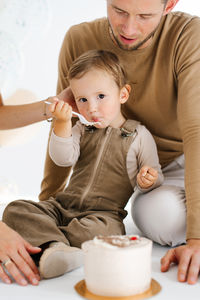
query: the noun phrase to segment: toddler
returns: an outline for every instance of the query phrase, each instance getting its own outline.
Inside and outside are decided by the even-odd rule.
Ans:
[[[82,265],[83,255],[81,248],[81,243],[98,235],[120,235],[125,234],[123,220],[127,213],[124,209],[129,199],[136,188],[143,194],[162,184],[163,178],[157,154],[157,150],[153,137],[145,127],[135,120],[126,120],[121,111],[121,106],[128,100],[131,88],[126,79],[125,73],[117,57],[111,52],[100,50],[91,50],[82,55],[72,63],[68,77],[71,90],[78,110],[88,121],[95,122],[94,126],[85,126],[78,121],[72,128],[72,109],[70,105],[62,101],[56,101],[49,107],[54,118],[53,128],[50,139],[49,150],[51,159],[59,166],[72,166],[73,170],[68,186],[63,192],[58,193],[56,197],[38,203],[33,201],[20,200],[10,203],[5,210],[2,220],[18,232],[34,246],[40,246],[42,250],[39,259],[39,267],[42,277],[49,278],[61,275]]]

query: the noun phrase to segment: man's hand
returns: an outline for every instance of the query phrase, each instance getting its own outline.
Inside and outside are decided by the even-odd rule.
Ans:
[[[153,168],[147,166],[143,166],[140,170],[138,174],[137,175],[137,182],[141,188],[145,189],[148,188],[153,185],[156,181],[158,177],[158,171]]]
[[[5,283],[12,283],[11,279],[8,274],[10,274],[18,284],[23,285],[23,286],[28,284],[28,280],[32,285],[38,285],[40,279],[39,272],[35,264],[29,254],[35,254],[40,252],[41,250],[40,248],[32,246],[27,242],[16,232],[10,228],[4,223],[0,221],[0,279]],[[5,268],[7,271],[6,273]]]
[[[190,284],[194,284],[197,282],[200,270],[200,239],[191,239],[189,240],[188,240],[186,245],[180,246],[173,249],[169,250],[161,260],[161,271],[164,272],[168,271],[172,262],[178,264],[178,281],[182,282],[186,282],[186,281]]]

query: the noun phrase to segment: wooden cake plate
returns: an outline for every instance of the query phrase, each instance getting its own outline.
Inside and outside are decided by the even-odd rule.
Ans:
[[[75,285],[74,287],[78,294],[83,297],[87,299],[94,300],[103,300],[107,299],[112,300],[139,300],[149,298],[155,295],[160,292],[161,288],[160,284],[155,280],[153,279],[152,278],[150,288],[145,292],[141,294],[131,296],[119,297],[110,297],[97,295],[92,293],[87,289],[86,285],[85,280],[82,280]]]

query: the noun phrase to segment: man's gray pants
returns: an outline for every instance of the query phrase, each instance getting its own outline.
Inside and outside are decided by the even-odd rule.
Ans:
[[[184,154],[175,160],[162,170],[164,177],[164,183],[159,187],[145,194],[141,194],[138,190],[132,195],[132,206],[131,210],[133,219],[136,226],[139,228],[143,235],[162,245],[176,246],[186,242],[186,206],[184,182]]]

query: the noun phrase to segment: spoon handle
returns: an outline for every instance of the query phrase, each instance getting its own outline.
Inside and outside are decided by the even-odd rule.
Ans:
[[[76,112],[72,111],[73,114],[77,116],[80,116],[80,114]],[[45,100],[44,102],[47,104],[49,104],[49,105],[53,103],[50,102]]]
[[[47,104],[49,104],[49,105],[53,103],[45,100],[44,102]],[[72,111],[73,114],[79,116],[80,114],[76,112]]]
[[[45,100],[44,102],[47,104],[53,104],[50,102]]]
[[[77,116],[80,116],[80,114],[76,112],[72,111],[72,115],[73,114]]]

